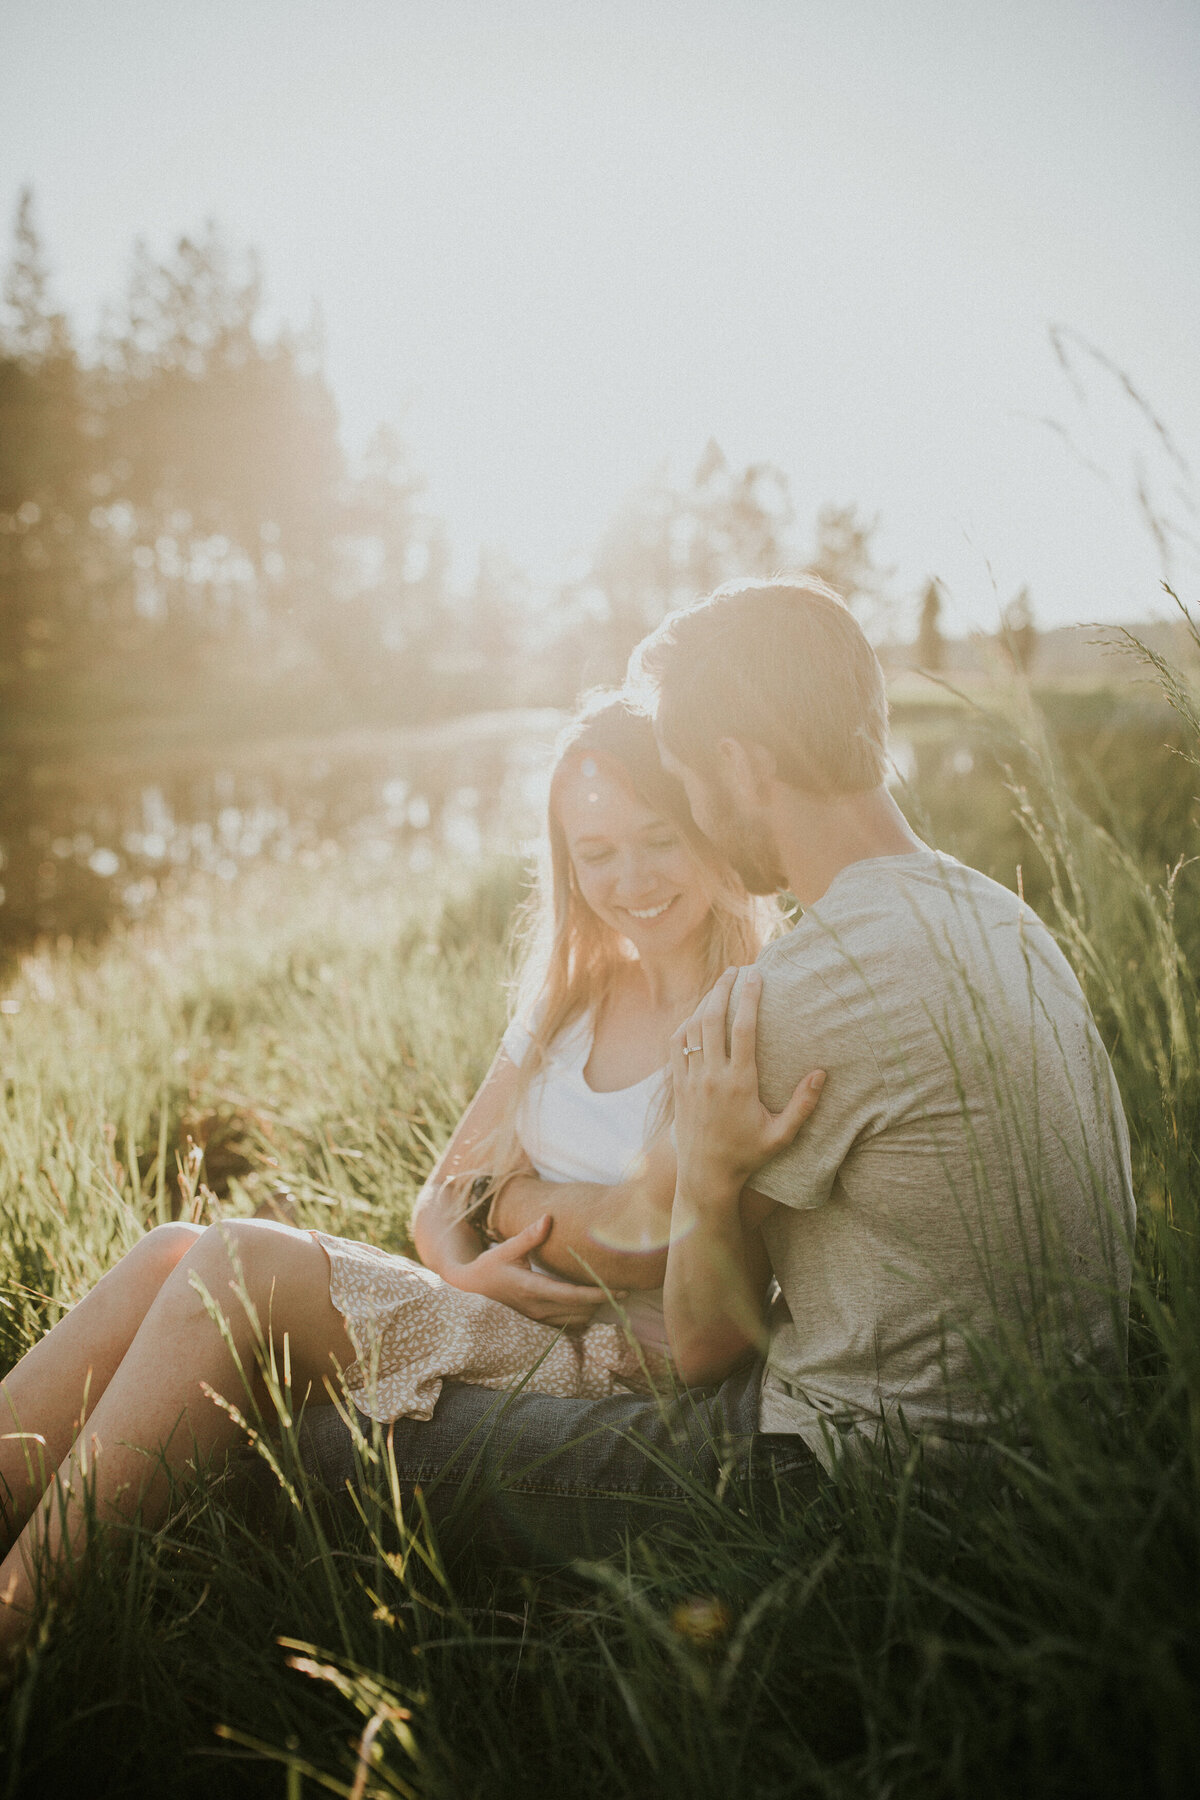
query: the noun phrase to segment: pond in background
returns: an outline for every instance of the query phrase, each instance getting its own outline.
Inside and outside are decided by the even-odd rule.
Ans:
[[[244,741],[156,745],[136,754],[18,760],[0,750],[1,953],[43,936],[86,936],[121,916],[137,917],[196,874],[226,882],[264,861],[313,868],[338,853],[385,861],[400,856],[418,873],[448,855],[466,858],[518,849],[541,832],[552,744],[566,716],[555,710],[489,712],[417,730],[372,728]],[[1164,707],[1109,694],[1063,694],[1045,699],[1045,719],[1080,797],[1099,817],[1117,816],[1123,839],[1157,876],[1195,848],[1200,812],[1187,735]],[[1019,880],[1036,906],[1045,898],[1046,873],[1015,816],[1008,765],[1023,760],[1011,737],[998,741],[987,717],[965,709],[905,707],[893,715],[891,786],[923,836],[1012,886]]]
[[[384,861],[401,851],[418,872],[446,853],[469,858],[518,849],[541,830],[552,745],[565,716],[554,709],[481,714],[418,731],[351,729],[317,738],[298,736],[231,746],[189,744],[154,753],[42,762],[8,770],[0,810],[0,939],[12,944],[41,935],[78,935],[100,929],[115,916],[139,916],[193,873],[233,882],[242,870],[263,860],[314,868],[335,850]]]

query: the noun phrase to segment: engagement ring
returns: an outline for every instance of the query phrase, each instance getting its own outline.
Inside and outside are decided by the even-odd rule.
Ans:
[[[684,1046],[683,1054],[688,1058],[693,1054],[698,1054],[702,1053],[702,1045]]]

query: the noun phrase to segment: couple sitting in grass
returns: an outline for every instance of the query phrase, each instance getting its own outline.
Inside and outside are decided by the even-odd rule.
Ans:
[[[999,1368],[1045,1377],[1122,1358],[1133,1214],[1126,1129],[1113,1075],[1079,986],[1047,930],[1014,894],[917,839],[886,788],[886,702],[881,667],[854,620],[832,592],[817,583],[738,586],[672,616],[634,653],[634,693],[591,703],[567,732],[551,783],[546,863],[519,1006],[490,1071],[419,1197],[412,1225],[420,1263],[347,1240],[258,1220],[155,1227],[7,1377],[0,1462],[8,1546],[0,1577],[0,1639],[13,1646],[29,1628],[39,1582],[66,1584],[89,1519],[161,1521],[173,1476],[237,1443],[240,1428],[214,1395],[242,1407],[265,1343],[307,1407],[300,1443],[311,1473],[337,1487],[356,1467],[346,1402],[385,1425],[402,1492],[420,1485],[434,1517],[466,1492],[475,1528],[499,1554],[535,1563],[606,1551],[700,1484],[804,1496],[847,1453],[969,1455],[994,1426]],[[782,933],[769,895],[788,889],[800,920]]]

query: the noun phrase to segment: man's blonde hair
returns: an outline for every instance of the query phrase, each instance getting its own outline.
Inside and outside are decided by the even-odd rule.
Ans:
[[[647,705],[654,706],[659,737],[673,756],[703,777],[715,774],[715,745],[726,736],[762,744],[775,756],[778,778],[808,793],[828,797],[869,791],[884,782],[887,769],[887,700],[882,668],[862,629],[834,590],[814,577],[796,581],[748,581],[724,586],[699,604],[672,613],[633,651],[629,681]]]

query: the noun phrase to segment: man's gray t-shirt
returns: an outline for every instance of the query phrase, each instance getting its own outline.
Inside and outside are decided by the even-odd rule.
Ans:
[[[829,1072],[819,1106],[792,1146],[757,1173],[751,1185],[778,1203],[763,1228],[778,1285],[761,1407],[763,1430],[798,1433],[825,1461],[847,1433],[875,1435],[883,1418],[909,1434],[974,1437],[989,1418],[987,1363],[993,1349],[1049,1367],[1076,1353],[1117,1362],[1122,1356],[1134,1214],[1127,1131],[1113,1072],[1076,979],[1043,923],[1007,889],[945,855],[924,851],[851,863],[787,936],[765,948],[757,1053],[763,1101],[777,1111],[810,1068]]]

